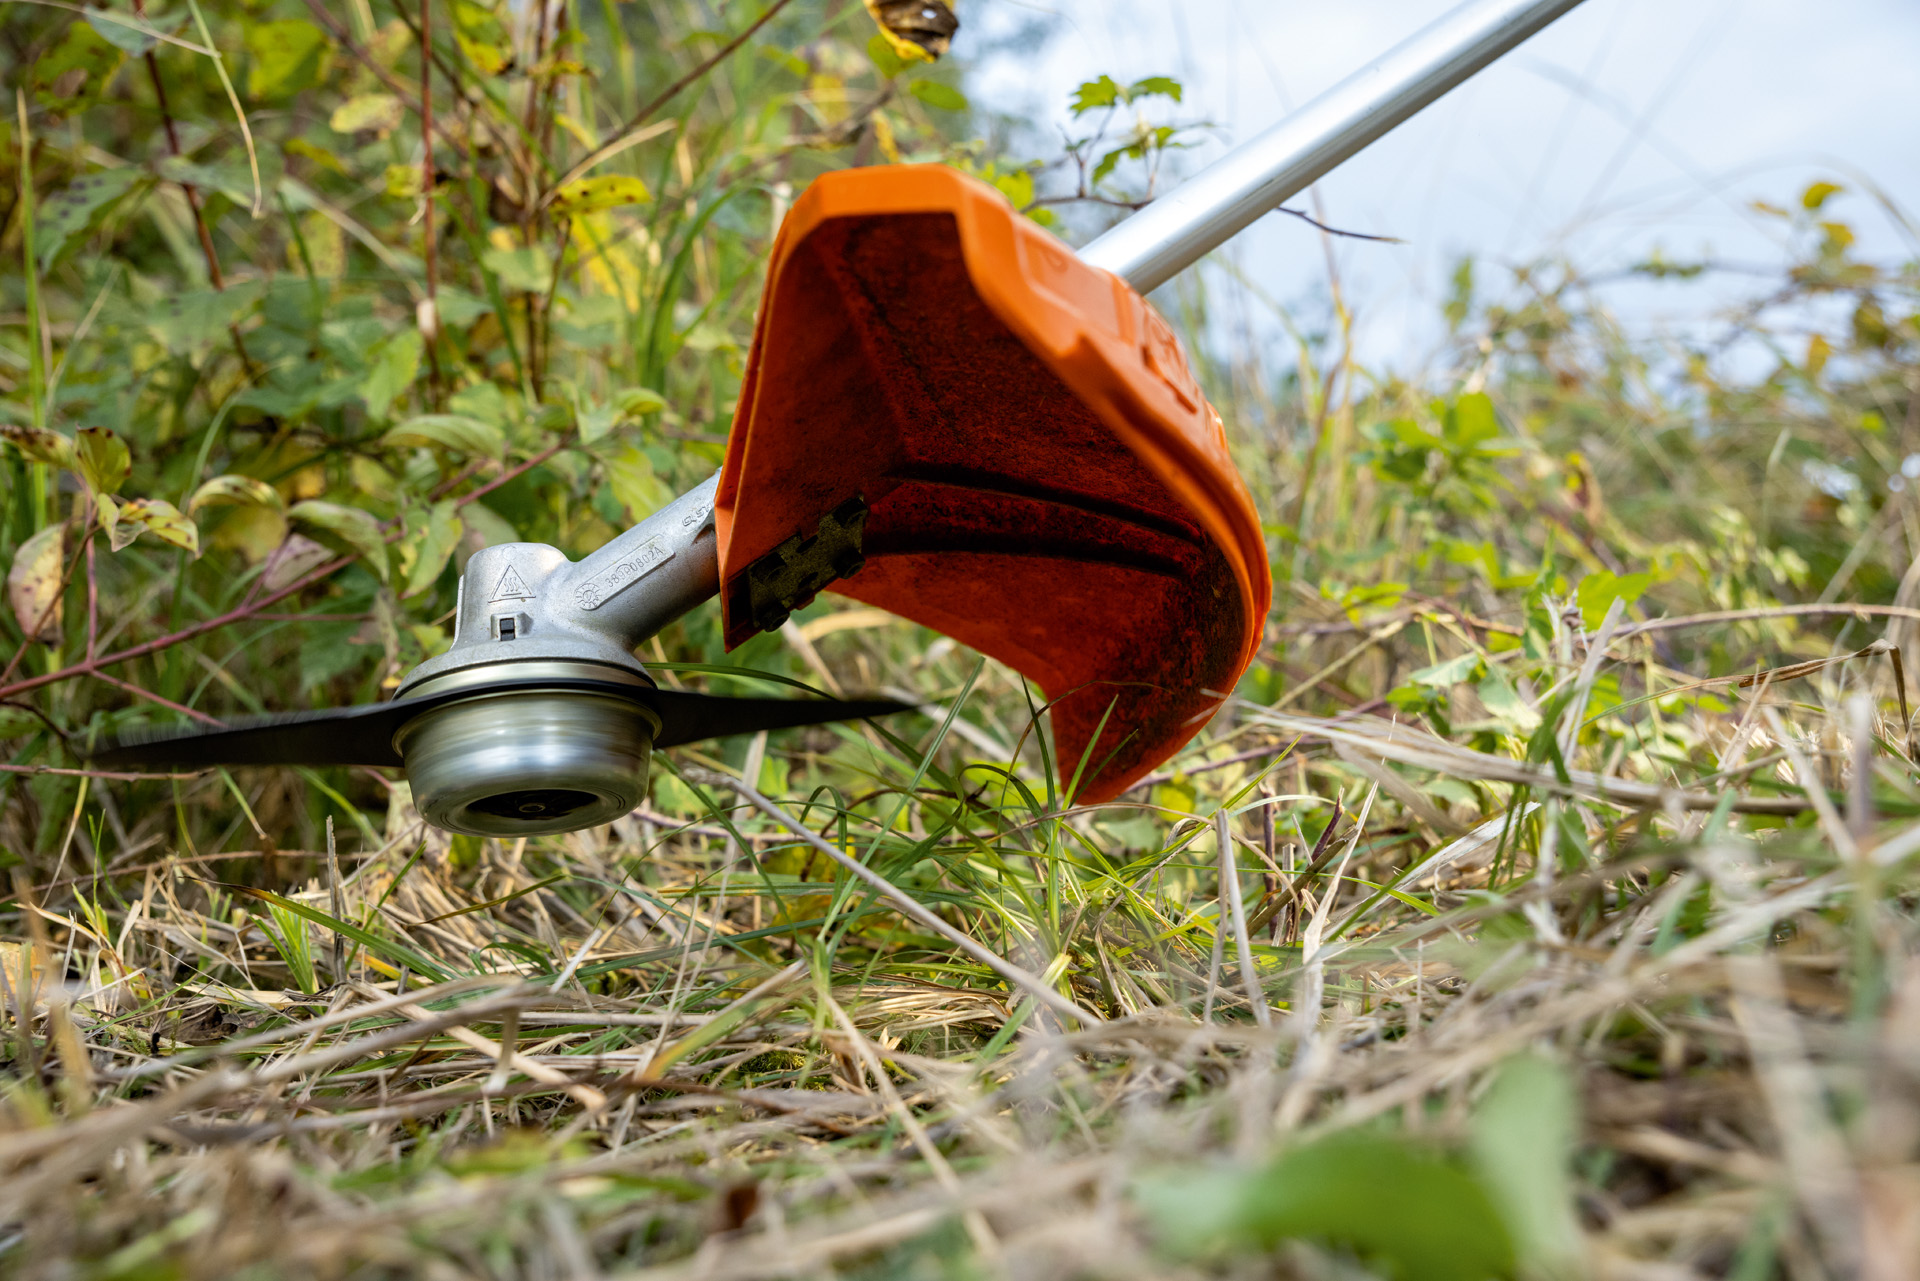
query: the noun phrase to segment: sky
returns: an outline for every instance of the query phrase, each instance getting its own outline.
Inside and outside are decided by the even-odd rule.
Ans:
[[[1511,278],[1501,265],[1564,255],[1592,274],[1617,271],[1659,250],[1672,260],[1709,259],[1763,272],[1785,262],[1781,224],[1750,209],[1756,198],[1787,206],[1816,178],[1845,185],[1828,212],[1854,226],[1862,254],[1891,264],[1920,257],[1920,3],[1902,0],[1589,0],[1581,7],[1324,179],[1316,195],[1331,224],[1405,239],[1403,246],[1336,241],[1337,267],[1360,324],[1363,353],[1407,375],[1428,367],[1441,347],[1440,306],[1460,255],[1474,254],[1483,291]],[[1445,0],[966,0],[957,11],[977,28],[968,88],[977,104],[1065,125],[1071,88],[1104,72],[1123,82],[1158,73],[1179,77],[1188,90],[1178,118],[1213,126],[1183,163],[1197,165],[1263,128],[1453,6]],[[1317,233],[1292,219],[1271,215],[1230,245],[1239,267],[1266,292],[1307,315],[1324,310],[1328,267]],[[1631,282],[1613,287],[1608,300],[1636,330],[1684,329],[1759,288],[1758,277],[1731,273],[1704,288]],[[1044,37],[1012,41],[1009,36],[1043,18]],[[1891,215],[1871,193],[1876,189],[1902,212]]]

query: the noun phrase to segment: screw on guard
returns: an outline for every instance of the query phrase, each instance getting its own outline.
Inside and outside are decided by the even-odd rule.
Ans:
[[[475,552],[461,575],[452,647],[408,673],[391,703],[122,740],[94,757],[118,767],[296,764],[402,765],[424,818],[448,830],[501,837],[560,832],[606,823],[640,803],[654,747],[907,710],[896,700],[731,699],[659,689],[633,654],[639,643],[718,594],[729,647],[782,623],[826,587],[947,633],[1037,681],[1049,698],[1061,778],[1079,777],[1081,801],[1114,797],[1174,753],[1204,725],[1256,654],[1272,589],[1260,521],[1176,337],[1143,296],[1572,8],[1580,0],[1477,0],[1457,8],[1074,254],[978,181],[939,166],[894,166],[827,173],[793,206],[777,237],[724,470],[577,563],[545,544],[503,543]]]

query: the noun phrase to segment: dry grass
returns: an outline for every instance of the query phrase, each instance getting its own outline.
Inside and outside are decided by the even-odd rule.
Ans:
[[[1901,726],[1864,716],[1849,737],[1817,717],[1789,729],[1784,686],[1759,699],[1697,728],[1722,746],[1713,780],[1637,779],[1527,768],[1376,719],[1297,716],[1244,705],[1184,760],[1189,812],[1157,805],[1154,848],[1129,854],[1110,832],[1137,804],[1036,813],[955,804],[939,751],[928,758],[919,799],[795,812],[723,799],[703,821],[674,827],[659,813],[545,845],[453,842],[421,826],[397,791],[384,842],[326,857],[285,851],[107,877],[46,894],[7,953],[10,1075],[0,1156],[6,1267],[14,1274],[428,1276],[1189,1275],[1247,1266],[1183,1254],[1158,1227],[1141,1176],[1169,1169],[1252,1169],[1273,1150],[1356,1125],[1463,1142],[1488,1074],[1527,1051],[1549,1055],[1578,1087],[1581,1268],[1600,1276],[1900,1274],[1920,1245],[1920,1183],[1911,1159],[1920,987],[1906,908],[1920,830],[1874,813],[1916,802]],[[795,834],[817,830],[1030,976],[1010,980],[905,917]],[[1314,856],[1293,824],[1343,791],[1352,805]],[[1243,911],[1221,908],[1219,830],[1232,832]],[[1808,815],[1757,840],[1729,830],[1741,810]],[[1304,1244],[1259,1267],[1323,1276],[1334,1257]],[[1487,805],[1447,804],[1420,790],[1434,776],[1473,784]],[[263,887],[303,864],[276,919]],[[1023,981],[1057,996],[1037,1014]],[[304,951],[318,991],[298,991]],[[354,923],[344,939],[314,917]]]

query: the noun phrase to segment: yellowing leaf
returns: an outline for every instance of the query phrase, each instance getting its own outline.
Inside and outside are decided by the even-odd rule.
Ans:
[[[98,427],[81,428],[76,436],[75,451],[79,472],[96,495],[110,495],[116,493],[129,476],[131,468],[129,450],[125,443],[110,429]]]
[[[277,21],[252,23],[245,26],[245,39],[251,58],[247,84],[247,95],[254,99],[287,96],[309,86],[322,77],[329,50],[327,36],[316,26],[298,18]]]
[[[58,599],[64,564],[65,525],[55,523],[17,546],[7,581],[9,600],[16,620],[26,640],[55,645],[61,640],[61,620]]]
[[[292,521],[329,533],[354,550],[383,583],[389,581],[390,569],[387,544],[378,519],[363,510],[320,500],[309,500],[295,504],[287,514]]]
[[[160,499],[136,499],[118,506],[117,519],[108,532],[111,550],[118,551],[130,545],[143,533],[150,533],[162,541],[197,555],[199,550],[198,530],[194,522],[170,503]]]
[[[1802,194],[1802,206],[1808,210],[1819,210],[1829,198],[1844,191],[1840,185],[1825,181],[1818,181],[1808,186]]]
[[[454,414],[429,414],[414,417],[388,431],[381,439],[382,445],[397,446],[430,445],[444,447],[459,455],[498,457],[506,450],[504,436],[497,427],[475,418]]]
[[[405,584],[401,592],[402,597],[412,596],[431,587],[445,568],[464,531],[464,525],[455,500],[443,500],[429,511],[416,534],[402,548],[402,558]]]
[[[399,125],[404,115],[404,103],[393,94],[373,93],[351,98],[333,111],[329,123],[334,132],[346,134],[374,131],[383,137]]]
[[[227,474],[210,479],[198,487],[189,500],[188,514],[196,514],[203,508],[213,506],[255,506],[281,510],[284,505],[280,495],[270,486],[255,478],[233,474]]]
[[[1809,377],[1818,377],[1832,354],[1831,344],[1823,335],[1815,334],[1808,343],[1805,361],[1806,371]]]
[[[10,424],[0,424],[0,438],[12,445],[28,460],[68,468],[77,468],[77,463],[73,441],[62,434],[43,428]]]
[[[391,198],[402,200],[412,200],[418,198],[423,190],[423,175],[419,165],[410,163],[388,165],[385,170],[385,192]]]
[[[931,61],[948,52],[952,37],[960,25],[950,6],[942,0],[864,0],[866,9],[876,22],[892,51],[904,61]]]
[[[553,208],[556,214],[569,217],[616,207],[650,202],[652,196],[645,184],[638,178],[622,175],[608,175],[581,179],[566,184],[556,191],[553,198]]]

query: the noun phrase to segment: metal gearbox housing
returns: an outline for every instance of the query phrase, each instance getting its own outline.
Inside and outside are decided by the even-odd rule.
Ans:
[[[709,480],[583,560],[571,563],[556,547],[526,543],[500,544],[475,552],[461,575],[453,644],[448,651],[410,671],[398,692],[404,698],[472,690],[472,696],[440,705],[404,724],[395,736],[422,817],[436,826],[466,834],[513,837],[577,830],[610,821],[638,806],[645,795],[652,746],[661,726],[656,716],[635,700],[560,686],[584,680],[653,688],[653,682],[632,654],[635,646],[713,594],[718,583],[713,531],[714,480]],[[555,680],[553,690],[527,689],[525,681]],[[517,684],[512,693],[490,689],[509,679]]]

